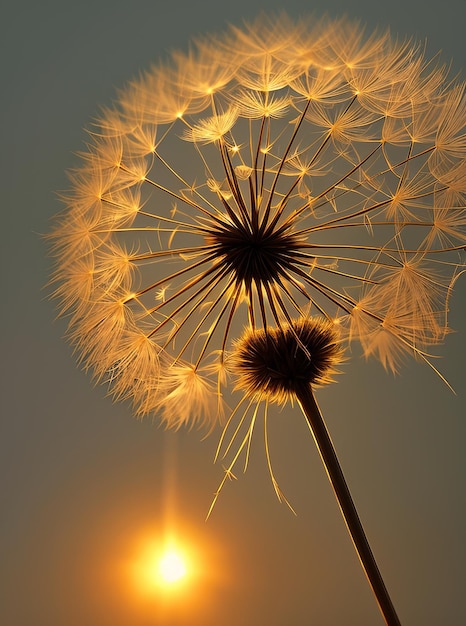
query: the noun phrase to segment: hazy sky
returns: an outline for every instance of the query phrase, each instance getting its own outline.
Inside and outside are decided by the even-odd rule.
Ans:
[[[204,441],[198,432],[165,433],[155,420],[136,421],[127,405],[114,403],[77,367],[70,348],[63,339],[64,321],[55,321],[55,310],[44,288],[51,267],[40,235],[48,231],[50,218],[61,209],[55,193],[67,185],[65,170],[74,164],[85,137],[83,129],[101,105],[110,104],[117,88],[172,49],[185,48],[191,36],[223,29],[226,24],[285,7],[293,18],[313,12],[361,19],[370,28],[391,26],[392,33],[426,40],[431,55],[441,49],[456,73],[466,66],[464,29],[466,10],[463,0],[394,0],[381,6],[373,0],[270,1],[242,0],[227,4],[218,0],[59,2],[5,2],[2,11],[1,61],[2,99],[1,186],[2,204],[2,353],[0,446],[0,622],[6,626],[316,626],[377,626],[383,623],[358,562],[311,437],[297,409],[275,411],[271,427],[272,454],[280,485],[298,513],[297,518],[276,500],[268,475],[261,441],[257,440],[248,472],[226,486],[209,522],[203,522],[223,470],[212,462],[219,432]],[[337,383],[317,395],[372,547],[404,626],[463,626],[466,622],[464,590],[466,507],[466,321],[466,283],[462,279],[451,302],[451,324],[458,332],[450,335],[437,364],[458,393],[454,396],[429,368],[411,362],[397,378],[385,374],[381,366],[354,358]],[[177,596],[163,599],[138,587],[131,573],[146,543],[160,539],[168,523],[194,551],[199,570],[196,580]]]

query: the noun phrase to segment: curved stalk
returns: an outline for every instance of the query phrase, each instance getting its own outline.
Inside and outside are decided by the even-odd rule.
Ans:
[[[332,486],[346,524],[362,566],[375,596],[387,626],[401,626],[400,622],[385,585],[370,547],[346,482],[332,442],[321,413],[314,396],[311,386],[304,385],[295,391],[296,396],[308,422],[328,476]]]

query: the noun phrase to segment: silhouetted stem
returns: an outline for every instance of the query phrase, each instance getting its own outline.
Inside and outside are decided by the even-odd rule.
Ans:
[[[308,421],[330,481],[332,485],[342,513],[363,568],[377,600],[381,612],[385,619],[387,626],[401,626],[397,615],[386,588],[365,534],[347,485],[328,431],[310,386],[304,386],[296,391],[296,396]]]

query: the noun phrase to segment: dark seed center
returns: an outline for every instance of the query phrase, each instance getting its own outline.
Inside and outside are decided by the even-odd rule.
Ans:
[[[299,246],[298,237],[290,233],[277,231],[269,233],[263,233],[258,229],[251,231],[250,229],[231,226],[209,235],[208,243],[216,249],[223,263],[229,271],[235,274],[237,282],[250,286],[254,281],[255,285],[273,283],[279,279],[293,263],[294,256]]]

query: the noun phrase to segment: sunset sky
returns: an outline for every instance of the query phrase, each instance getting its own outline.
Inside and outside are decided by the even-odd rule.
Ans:
[[[270,444],[274,469],[282,489],[298,515],[277,501],[269,476],[261,437],[254,442],[248,472],[227,483],[208,521],[204,521],[223,473],[222,462],[213,464],[220,428],[207,438],[199,430],[164,431],[156,417],[137,421],[126,403],[114,404],[77,364],[71,348],[63,338],[66,322],[58,318],[46,284],[52,267],[43,238],[61,205],[56,193],[68,186],[66,170],[76,165],[86,135],[83,129],[102,106],[110,105],[118,89],[174,49],[186,50],[191,38],[254,18],[260,11],[273,12],[285,8],[293,19],[308,14],[350,17],[366,24],[368,29],[389,27],[394,35],[416,37],[432,56],[440,50],[455,76],[466,67],[466,7],[463,0],[394,0],[380,5],[373,0],[260,1],[244,0],[228,3],[217,0],[62,2],[7,2],[2,11],[1,61],[2,155],[1,180],[3,305],[1,309],[2,351],[0,449],[0,623],[9,626],[378,626],[384,625],[348,535],[313,440],[297,405],[271,411]],[[397,377],[387,374],[379,363],[362,359],[355,349],[337,383],[316,393],[368,537],[403,626],[461,626],[466,623],[464,576],[466,564],[466,281],[459,279],[450,306],[451,332],[435,364],[456,391],[456,395],[425,365],[409,361]],[[162,582],[158,566],[166,546],[185,558],[186,575],[170,585]]]

